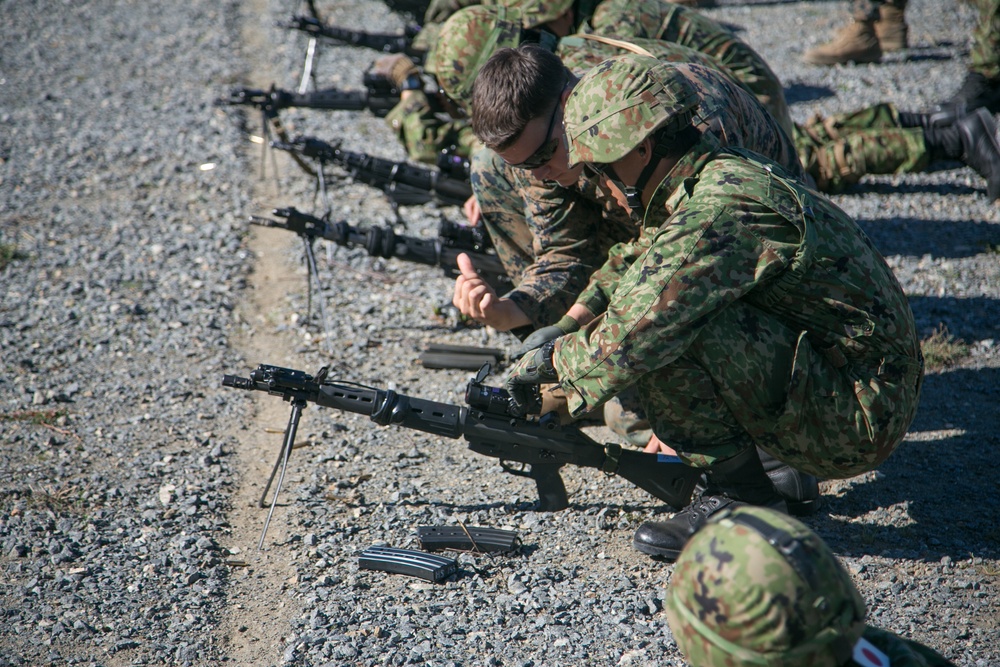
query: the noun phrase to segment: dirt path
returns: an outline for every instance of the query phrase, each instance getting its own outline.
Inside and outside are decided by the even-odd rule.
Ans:
[[[219,636],[233,663],[240,665],[272,665],[283,652],[291,620],[300,614],[300,605],[289,595],[295,575],[295,549],[274,547],[288,541],[292,534],[287,519],[291,508],[287,491],[281,493],[268,529],[263,550],[257,548],[268,510],[257,505],[279,452],[289,413],[287,404],[256,394],[254,400],[256,414],[248,420],[249,429],[233,435],[242,443],[238,452],[240,476],[230,517],[231,531],[231,561],[241,564],[233,567],[227,616],[220,619]],[[279,230],[254,227],[249,245],[255,257],[255,269],[251,276],[247,301],[241,305],[243,319],[251,325],[252,334],[234,338],[234,343],[248,361],[248,370],[260,362],[281,363],[290,343],[274,333],[272,318],[285,311],[284,298],[290,282],[301,283],[302,276],[289,273],[282,259],[297,238]],[[258,17],[267,17],[267,0],[251,0],[246,9],[242,34],[248,59],[248,79],[255,84],[268,85],[275,77],[260,54],[265,53],[265,29]],[[252,195],[260,211],[266,212],[274,204],[275,186],[273,181],[257,178]],[[302,476],[297,458],[293,455],[284,482],[285,491]],[[278,155],[280,173],[289,174],[290,166]],[[274,166],[269,157],[267,170]]]

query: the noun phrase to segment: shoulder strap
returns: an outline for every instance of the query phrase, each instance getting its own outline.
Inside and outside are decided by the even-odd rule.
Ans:
[[[578,34],[574,36],[613,46],[641,55],[655,58],[656,56],[646,49],[633,43],[622,40],[601,35],[589,34]]]

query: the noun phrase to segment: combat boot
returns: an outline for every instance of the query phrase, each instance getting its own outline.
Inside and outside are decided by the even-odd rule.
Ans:
[[[794,516],[807,516],[813,514],[817,509],[820,503],[819,480],[814,476],[797,470],[785,463],[775,458],[759,447],[757,451],[764,469],[774,486],[777,492],[785,502],[789,513]],[[698,496],[705,493],[707,486],[707,476],[703,475],[699,483],[694,490],[694,495]]]
[[[859,63],[876,63],[880,61],[882,56],[882,50],[875,32],[875,20],[861,19],[856,19],[840,30],[831,42],[814,48],[807,51],[804,57],[805,62],[818,65],[832,65],[852,62]]]
[[[813,514],[817,509],[820,503],[819,481],[815,476],[799,471],[787,464],[773,457],[763,450],[758,448],[758,453],[764,469],[778,493],[786,503],[789,514],[796,516],[807,516]]]
[[[1000,146],[997,139],[997,127],[991,112],[981,107],[957,121],[956,125],[962,144],[962,160],[987,180],[987,190],[990,201],[995,202],[1000,196]]]
[[[960,116],[962,111],[971,112],[981,107],[985,107],[991,113],[1000,113],[1000,79],[988,79],[978,72],[968,72],[959,91],[947,102],[941,104],[939,108],[956,110]]]
[[[647,522],[641,525],[634,535],[633,547],[641,552],[674,562],[690,538],[707,523],[709,518],[726,507],[748,504],[764,506],[786,513],[788,508],[765,471],[755,447],[749,447],[738,455],[715,464],[706,470],[708,485],[703,493],[695,497],[691,504],[666,521],[658,522]]]
[[[904,9],[888,4],[882,4],[879,9],[879,17],[874,26],[876,36],[880,47],[883,52],[889,52],[901,50],[908,47],[908,27],[905,21]]]

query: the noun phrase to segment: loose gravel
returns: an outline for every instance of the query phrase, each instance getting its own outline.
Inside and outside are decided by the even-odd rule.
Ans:
[[[559,513],[533,513],[534,486],[454,441],[372,425],[366,418],[308,407],[263,551],[255,550],[266,511],[241,500],[262,492],[288,411],[278,398],[223,389],[220,377],[268,363],[312,371],[329,364],[332,376],[460,405],[469,373],[421,368],[415,359],[429,341],[513,348],[511,337],[484,328],[459,328],[432,310],[449,299],[450,282],[435,270],[317,244],[326,323],[309,307],[301,242],[282,231],[250,229],[246,218],[286,204],[360,224],[393,224],[397,215],[380,193],[342,178],[322,203],[308,179],[279,155],[260,180],[259,117],[212,105],[235,85],[297,87],[306,38],[273,25],[301,8],[279,0],[7,2],[0,34],[0,255],[0,344],[0,665],[433,665],[437,666],[682,665],[661,608],[672,568],[631,550],[631,534],[641,522],[664,512],[657,501],[615,478],[567,469],[572,507]],[[865,596],[872,623],[931,645],[964,667],[1000,665],[1000,504],[996,472],[1000,467],[1000,210],[986,202],[983,179],[958,163],[926,174],[869,178],[835,201],[857,218],[884,253],[907,291],[923,338],[943,329],[968,346],[968,357],[927,375],[919,413],[905,444],[878,470],[850,480],[823,483],[824,506],[809,522],[843,558]],[[804,65],[800,56],[845,21],[848,2],[721,1],[706,13],[740,31],[782,77],[796,121],[889,100],[914,111],[948,97],[962,81],[975,14],[958,0],[912,0],[907,12],[912,47],[878,65],[825,68]],[[416,526],[460,524],[516,530],[525,545],[513,555],[456,554],[460,572],[442,584],[358,568],[358,555],[370,545],[417,548]],[[281,116],[292,131],[343,141],[346,148],[400,160],[405,155],[382,121],[364,113],[293,110]],[[373,0],[317,3],[330,22],[381,31],[401,29],[407,19]],[[321,44],[317,83],[356,89],[374,53]],[[398,209],[408,234],[430,235],[442,215],[458,221],[459,211],[428,205]]]

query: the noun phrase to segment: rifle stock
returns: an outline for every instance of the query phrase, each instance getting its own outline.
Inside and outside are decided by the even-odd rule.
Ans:
[[[441,268],[446,276],[453,278],[458,277],[457,257],[461,252],[468,254],[481,277],[495,290],[502,293],[512,289],[513,285],[496,255],[488,252],[491,247],[489,240],[480,230],[467,228],[442,219],[437,238],[428,239],[398,234],[389,227],[372,226],[365,229],[355,227],[343,221],[331,222],[299,211],[292,206],[273,210],[282,221],[256,216],[250,218],[251,224],[287,230],[309,239],[321,238],[345,247],[363,247],[372,257],[393,258]]]
[[[700,474],[698,470],[685,465],[675,458],[622,449],[619,445],[601,445],[573,426],[560,426],[556,420],[516,418],[508,410],[509,395],[504,389],[482,385],[488,366],[467,386],[465,407],[402,395],[393,391],[326,381],[326,366],[313,377],[301,371],[260,364],[247,378],[225,374],[222,384],[226,387],[267,392],[295,405],[315,404],[324,407],[365,415],[380,426],[395,425],[452,439],[465,438],[471,451],[498,459],[505,471],[534,479],[539,497],[538,510],[557,511],[568,507],[569,502],[560,473],[561,466],[568,465],[600,469],[608,475],[616,474],[677,509],[686,506]],[[530,466],[527,471],[510,465]]]
[[[433,198],[444,204],[460,206],[473,195],[469,180],[469,164],[466,160],[444,152],[439,156],[438,169],[419,167],[406,162],[397,162],[343,149],[338,143],[332,144],[313,137],[300,137],[287,142],[277,141],[272,142],[273,147],[301,156],[337,165],[349,172],[353,179],[382,190],[399,203],[423,203]]]

